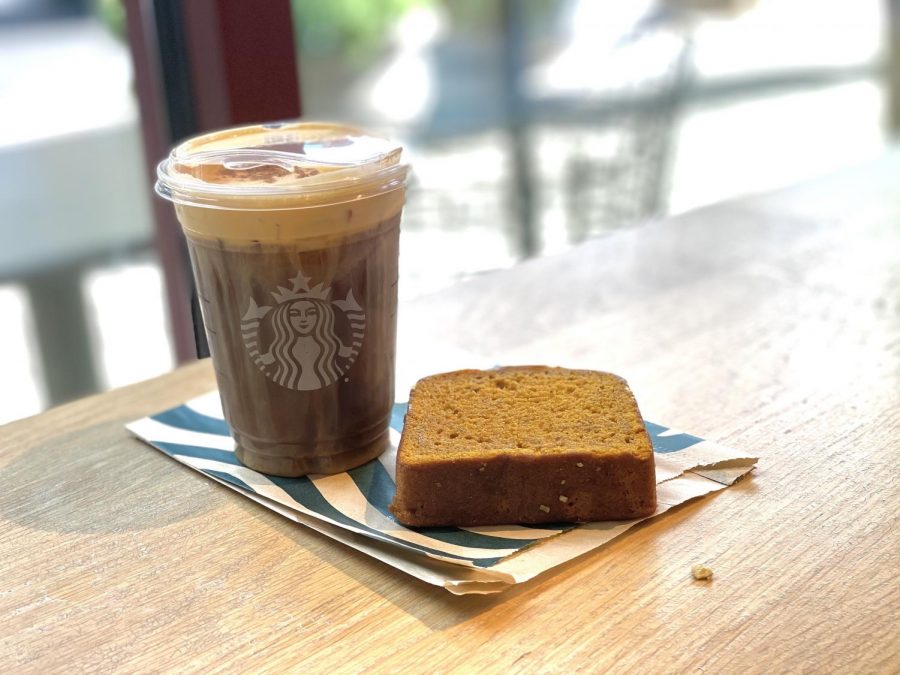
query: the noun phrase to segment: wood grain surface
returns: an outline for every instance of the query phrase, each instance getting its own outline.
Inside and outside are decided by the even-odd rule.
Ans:
[[[296,525],[199,476],[131,437],[121,425],[209,390],[215,383],[208,363],[194,365],[158,379],[80,401],[0,429],[0,672],[94,671],[539,672],[900,672],[900,198],[900,157],[895,155],[806,186],[716,206],[586,244],[564,254],[477,279],[401,308],[402,343],[468,350],[500,363],[538,362],[613,370],[628,378],[647,417],[760,455],[754,477],[638,526],[606,546],[500,596],[455,597]],[[691,579],[693,563],[705,563],[716,573],[710,582]]]

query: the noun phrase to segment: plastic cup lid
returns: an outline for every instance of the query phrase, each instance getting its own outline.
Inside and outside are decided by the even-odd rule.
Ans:
[[[247,199],[287,198],[296,197],[316,203],[355,196],[379,194],[404,186],[409,166],[401,161],[402,148],[399,144],[347,125],[293,121],[233,128],[202,135],[188,140],[177,146],[158,167],[156,190],[162,197],[177,203],[216,208],[244,208]]]

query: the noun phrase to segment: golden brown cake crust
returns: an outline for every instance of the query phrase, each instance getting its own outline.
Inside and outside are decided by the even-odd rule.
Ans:
[[[613,374],[523,365],[487,371],[459,371],[423,378],[413,390],[397,458],[397,491],[390,509],[401,523],[414,526],[445,525],[465,526],[518,523],[576,522],[638,518],[652,514],[657,507],[653,450],[634,399],[625,381]]]

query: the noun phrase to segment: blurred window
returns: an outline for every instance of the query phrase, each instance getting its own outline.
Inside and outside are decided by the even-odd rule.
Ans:
[[[884,149],[886,4],[879,0],[641,0],[630,2],[573,0],[293,0],[304,116],[350,121],[395,135],[407,142],[415,173],[403,221],[400,292],[404,299],[442,288],[470,275],[511,265],[525,256],[553,253],[588,238],[719,200],[787,185],[876,155]],[[1,419],[10,419],[89,390],[123,384],[167,370],[172,362],[159,268],[152,243],[149,180],[144,170],[130,61],[124,41],[122,0],[0,0],[0,207],[3,243],[0,247],[0,309],[8,319],[2,345]]]
[[[147,265],[155,269],[147,175],[144,167],[129,55],[121,33],[121,5],[105,2],[103,14],[94,14],[94,3],[57,0],[0,1],[0,219],[3,244],[0,248],[0,278],[6,323],[0,343],[3,377],[0,381],[0,422],[40,411],[44,407],[112,385],[120,385],[167,371],[172,365],[167,327],[158,310],[162,302],[158,278],[147,272]],[[115,279],[118,301],[102,293],[110,286],[97,282],[112,270],[144,270],[144,274],[126,272]]]

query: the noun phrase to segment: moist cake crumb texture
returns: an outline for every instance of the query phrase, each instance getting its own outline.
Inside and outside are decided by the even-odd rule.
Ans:
[[[490,371],[462,371],[424,380],[416,387],[422,390],[411,408],[407,424],[416,444],[416,453],[407,458],[411,463],[489,455],[510,451],[524,451],[535,454],[557,454],[589,447],[595,452],[643,451],[636,443],[644,434],[644,427],[637,408],[624,380],[612,374],[578,370],[513,368]]]

